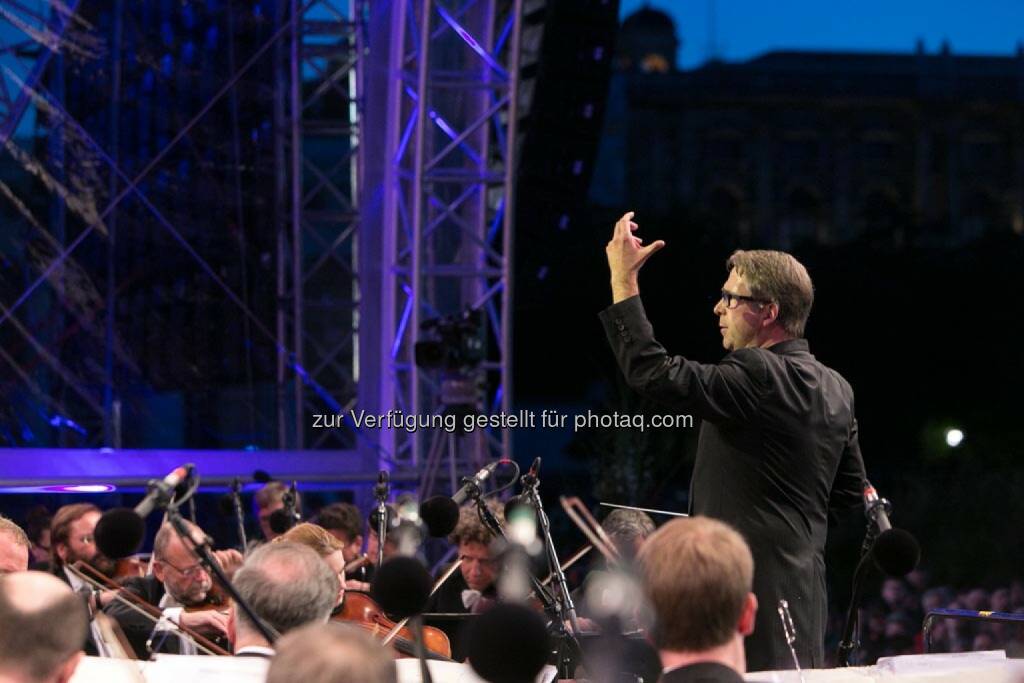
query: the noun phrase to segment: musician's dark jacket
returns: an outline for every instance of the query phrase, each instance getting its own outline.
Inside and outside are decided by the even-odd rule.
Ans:
[[[427,614],[441,613],[446,614],[467,614],[480,613],[480,609],[472,610],[466,607],[462,600],[462,591],[469,589],[461,571],[455,571],[438,589],[430,598],[426,610]],[[467,655],[467,634],[475,615],[466,617],[464,621],[448,619],[426,620],[426,624],[438,627],[448,635],[452,649],[452,658],[457,661],[463,661]],[[492,585],[481,593],[481,600],[493,603],[497,598],[496,587]]]
[[[754,557],[754,590],[759,603],[754,633],[746,641],[748,671],[792,668],[792,657],[786,644],[777,611],[780,598],[788,601],[797,632],[796,650],[802,666],[823,666],[823,636],[827,617],[824,553],[829,511],[859,504],[865,474],[858,441],[852,388],[838,373],[816,361],[804,339],[787,340],[767,348],[739,349],[727,354],[718,364],[701,364],[679,356],[670,356],[656,340],[638,295],[606,308],[600,316],[614,353],[630,387],[666,405],[675,414],[690,414],[702,420],[690,491],[690,512],[726,521],[744,535]]]
[[[118,622],[139,659],[149,659],[149,654],[146,647],[146,642],[154,631],[154,621],[118,600],[111,600],[105,605],[104,612]],[[153,606],[158,606],[165,594],[164,586],[154,575],[142,577],[130,577],[123,582],[123,588]],[[179,638],[172,633],[167,633],[166,639],[162,639],[163,633],[157,636],[153,642],[161,641],[158,652],[178,654],[180,650]]]
[[[48,572],[69,586],[73,588],[71,583],[64,569],[63,565],[57,562],[51,562],[49,566]],[[92,628],[90,628],[87,634],[86,639],[82,649],[87,656],[98,656],[99,651],[92,633]],[[81,595],[82,599],[88,611],[89,600],[87,596]]]

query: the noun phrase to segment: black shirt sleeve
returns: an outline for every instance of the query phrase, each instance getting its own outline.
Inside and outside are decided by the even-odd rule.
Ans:
[[[613,305],[600,313],[607,337],[628,384],[637,391],[676,409],[683,410],[712,422],[751,421],[758,413],[760,401],[768,387],[768,373],[762,350],[742,349],[729,354],[719,364],[701,364],[682,357],[669,355],[662,345],[654,339],[653,329],[647,318],[640,298],[635,296]]]

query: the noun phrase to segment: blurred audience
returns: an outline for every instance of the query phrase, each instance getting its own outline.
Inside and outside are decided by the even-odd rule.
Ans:
[[[869,596],[862,602],[860,640],[860,647],[853,655],[856,664],[874,664],[879,657],[922,653],[926,650],[921,627],[925,614],[936,609],[956,609],[1024,614],[1024,582],[1014,580],[1010,585],[988,589],[974,586],[958,590],[946,585],[932,586],[927,570],[917,569],[903,579],[886,578],[875,598]],[[933,621],[928,652],[958,652],[1005,649],[1009,657],[1024,658],[1024,626],[984,621],[969,621],[938,618]],[[834,657],[845,614],[845,608],[831,611],[827,649],[828,666],[834,666]]]

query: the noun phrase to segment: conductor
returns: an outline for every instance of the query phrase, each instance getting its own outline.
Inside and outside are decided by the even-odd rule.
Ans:
[[[755,627],[745,644],[748,671],[792,668],[792,659],[775,609],[781,598],[789,603],[797,634],[796,651],[802,667],[823,666],[823,639],[827,613],[824,554],[829,508],[852,507],[860,502],[864,475],[851,387],[840,374],[816,360],[803,336],[813,300],[813,285],[805,268],[792,255],[777,251],[735,251],[726,262],[728,276],[713,310],[727,354],[717,363],[706,364],[668,353],[655,339],[639,296],[638,273],[646,261],[666,244],[661,239],[644,246],[630,211],[617,222],[605,252],[610,270],[613,304],[599,314],[611,346],[629,385],[642,394],[702,419],[690,491],[690,513],[719,519],[739,530],[751,548],[754,564],[753,590],[759,603]]]

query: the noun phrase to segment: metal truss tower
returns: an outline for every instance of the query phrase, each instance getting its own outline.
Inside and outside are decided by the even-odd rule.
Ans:
[[[401,0],[392,7],[390,42],[382,253],[388,268],[381,290],[381,324],[387,327],[388,352],[382,355],[381,369],[390,384],[381,390],[380,403],[418,418],[455,411],[490,414],[511,412],[513,215],[521,0]],[[410,465],[420,471],[420,496],[428,496],[443,469],[454,487],[458,475],[498,456],[512,455],[509,430],[475,430],[466,435],[433,428],[384,432],[382,446],[399,465]],[[417,367],[414,343],[423,336],[422,325],[447,316],[462,317],[481,321],[473,342],[484,346],[487,357],[478,365],[445,371]]]
[[[278,95],[275,105],[278,208],[278,299],[277,332],[280,344],[292,349],[292,358],[278,357],[278,432],[280,449],[352,449],[352,433],[337,429],[312,429],[311,412],[341,412],[353,404],[358,376],[359,293],[357,263],[363,148],[359,141],[367,0],[289,0],[290,34],[278,46]]]

